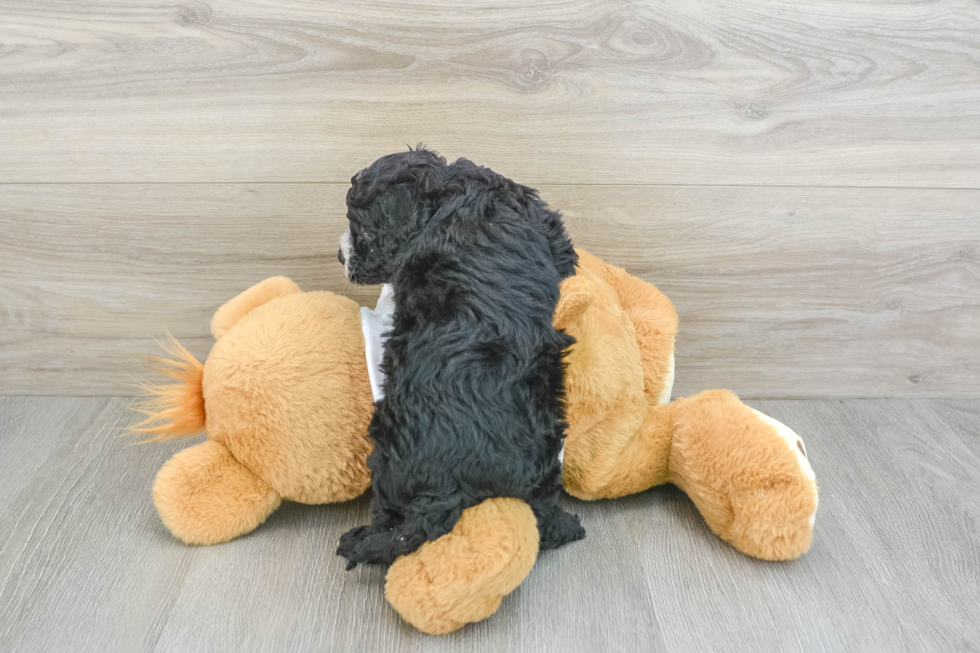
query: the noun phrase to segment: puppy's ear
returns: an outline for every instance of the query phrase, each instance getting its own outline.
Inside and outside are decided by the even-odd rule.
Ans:
[[[553,318],[553,325],[557,330],[566,329],[586,312],[592,301],[595,290],[594,284],[584,276],[576,275],[562,280],[560,288],[560,297]]]
[[[426,164],[407,168],[403,177],[398,181],[411,184],[417,192],[424,196],[438,194],[443,190],[445,183],[445,168]]]
[[[347,196],[348,207],[365,208],[381,196],[397,188],[407,189],[413,201],[418,201],[429,195],[438,194],[444,188],[447,167],[445,159],[434,152],[419,148],[384,156],[353,176]]]
[[[431,195],[440,193],[444,189],[447,165],[443,157],[419,144],[415,149],[410,149],[396,173],[395,183],[405,183],[411,185],[417,193],[424,195]]]

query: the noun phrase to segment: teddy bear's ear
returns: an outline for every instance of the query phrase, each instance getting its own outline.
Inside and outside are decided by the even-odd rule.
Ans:
[[[594,284],[587,278],[577,273],[576,276],[568,277],[560,285],[560,297],[553,318],[553,326],[557,329],[566,329],[585,312],[591,303],[595,290]]]
[[[244,291],[219,308],[212,319],[211,328],[212,335],[216,340],[221,338],[225,333],[248,313],[270,301],[287,295],[301,292],[300,287],[287,277],[278,276],[269,278]]]

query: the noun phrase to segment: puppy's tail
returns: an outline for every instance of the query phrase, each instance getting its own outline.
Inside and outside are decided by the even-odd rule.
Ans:
[[[142,421],[126,428],[128,434],[148,436],[143,442],[164,441],[196,434],[205,428],[205,408],[203,394],[203,382],[204,366],[182,345],[172,336],[168,334],[168,342],[162,345],[168,357],[152,355],[153,371],[178,382],[167,384],[142,383],[139,387],[143,390],[142,399],[134,409],[146,417]]]

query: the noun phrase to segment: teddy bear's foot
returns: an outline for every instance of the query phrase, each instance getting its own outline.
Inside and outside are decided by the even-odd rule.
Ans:
[[[277,493],[234,458],[225,446],[211,439],[177,453],[158,472],[153,490],[153,498],[162,521],[173,534],[187,544],[207,545],[225,542],[255,529],[280,505],[281,499]]]
[[[710,391],[672,403],[674,434],[670,457],[671,480],[685,491],[695,503],[709,526],[717,535],[748,555],[768,560],[786,560],[796,558],[808,549],[811,541],[818,500],[817,485],[801,439],[785,425],[741,403],[736,396],[726,391]]]
[[[388,601],[404,619],[423,632],[434,635],[447,633],[488,617],[496,611],[503,597],[513,591],[529,573],[537,557],[539,542],[535,516],[526,502],[511,498],[494,498],[467,509],[451,532],[434,541],[427,542],[411,554],[398,558],[387,573],[385,590]]]
[[[742,552],[757,558],[774,561],[795,559],[808,550],[812,539],[813,519],[799,519],[797,507],[800,501],[798,490],[790,483],[759,488],[736,494],[731,497],[734,519],[727,529],[718,532],[720,536]]]
[[[801,492],[799,479],[782,482],[776,481],[767,486],[745,490],[731,497],[735,519],[730,527],[730,539],[736,547],[753,556],[769,560],[786,560],[795,558],[809,549],[818,505],[818,495],[814,472],[808,460],[802,438],[786,425],[752,408],[754,415],[770,429],[774,429],[786,448],[793,453],[808,492]]]

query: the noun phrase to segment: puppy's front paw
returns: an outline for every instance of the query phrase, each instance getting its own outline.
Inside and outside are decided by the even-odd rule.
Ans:
[[[370,526],[362,526],[353,529],[342,535],[340,539],[336,554],[348,560],[347,571],[354,569],[361,560],[357,559],[357,548],[369,534]]]

